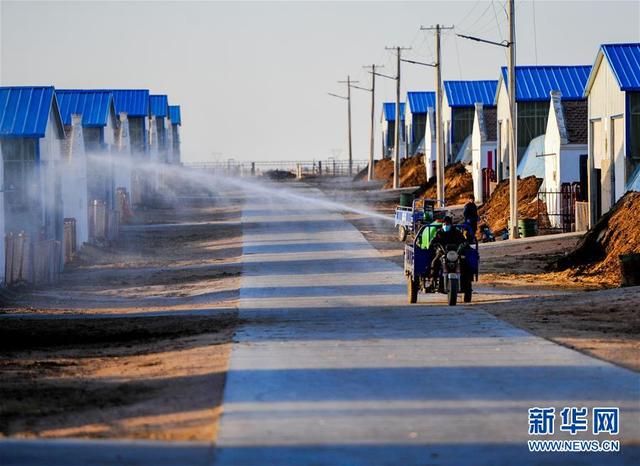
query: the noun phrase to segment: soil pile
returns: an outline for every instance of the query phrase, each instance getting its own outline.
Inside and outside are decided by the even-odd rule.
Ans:
[[[392,159],[383,159],[375,162],[374,167],[374,179],[379,180],[387,180],[393,177],[394,167],[394,163]]]
[[[401,160],[400,177],[400,187],[407,187],[420,186],[426,183],[426,169],[421,155],[407,158]],[[389,189],[393,187],[393,161],[391,161],[391,170],[387,177],[387,181],[383,188],[385,189]]]
[[[368,169],[368,164],[367,166],[359,172],[354,176],[353,181],[364,181],[367,179]],[[374,168],[375,166],[375,161],[374,163]]]
[[[383,159],[374,161],[374,180],[388,180],[393,178],[394,164],[392,159]],[[368,165],[354,176],[354,181],[362,181],[367,179],[368,171]]]
[[[537,198],[537,194],[543,180],[534,176],[523,178],[518,180],[518,209],[519,219],[535,219],[539,221],[539,228],[549,228],[548,219],[546,213],[546,204]],[[496,234],[504,230],[508,227],[508,222],[510,210],[509,193],[509,180],[503,180],[498,184],[487,202],[480,207],[479,211],[479,215],[485,219],[490,229]]]
[[[619,256],[623,254],[640,253],[640,192],[628,192],[599,220],[597,224],[582,237],[575,249],[552,265],[552,268],[559,270],[567,270],[571,276],[597,276],[604,282],[620,285],[622,280],[619,260]]]
[[[462,163],[456,163],[450,165],[445,168],[445,199],[446,205],[456,205],[465,203],[473,192],[473,181],[471,173],[468,172]],[[420,189],[416,193],[420,198],[435,199],[437,196],[436,177],[431,177],[428,182],[422,184]]]

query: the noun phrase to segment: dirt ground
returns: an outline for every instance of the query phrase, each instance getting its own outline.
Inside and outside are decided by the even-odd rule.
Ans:
[[[514,297],[489,305],[480,301],[476,305],[499,318],[507,321],[534,334],[591,355],[640,372],[640,287],[604,289],[611,283],[602,283],[590,277],[573,276],[562,272],[549,272],[545,270],[548,265],[574,248],[579,239],[578,235],[559,237],[550,237],[545,241],[520,244],[511,242],[505,243],[498,242],[480,246],[481,268],[478,287],[509,291]],[[353,214],[345,214],[350,221],[380,253],[398,265],[403,266],[403,244],[397,240],[397,233],[392,222]],[[394,203],[373,205],[377,211],[393,216]],[[567,293],[559,296],[535,297],[546,291]]]
[[[0,407],[0,435],[21,437],[75,437],[213,441],[215,437],[232,337],[237,320],[242,232],[239,220],[241,205],[227,207],[219,198],[185,199],[177,207],[138,212],[135,224],[126,228],[117,243],[104,248],[88,247],[72,267],[68,267],[57,286],[16,294],[4,305],[0,335],[0,391],[3,395]]]

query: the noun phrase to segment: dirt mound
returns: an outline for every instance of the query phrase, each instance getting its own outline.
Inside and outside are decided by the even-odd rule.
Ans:
[[[426,182],[426,169],[421,155],[407,158],[401,160],[400,175],[400,187],[407,187],[420,186]],[[393,161],[391,161],[391,170],[388,174],[387,181],[383,188],[385,189],[389,189],[393,187]]]
[[[366,165],[364,169],[363,169],[354,176],[353,181],[364,181],[367,179],[368,171],[368,165]],[[374,163],[374,168],[375,166],[375,161]]]
[[[628,192],[599,220],[597,224],[582,237],[575,249],[552,265],[552,269],[567,270],[573,276],[595,276],[602,277],[603,282],[621,285],[621,274],[619,262],[619,255],[640,252],[640,192]]]
[[[473,181],[471,173],[468,172],[462,163],[456,163],[450,165],[445,168],[445,199],[446,205],[455,205],[465,203],[473,192]],[[436,199],[437,195],[436,177],[432,177],[427,182],[422,184],[420,189],[415,194],[422,198]]]
[[[536,219],[540,221],[540,228],[549,227],[546,215],[546,207],[545,203],[537,199],[537,194],[543,180],[534,176],[531,176],[526,178],[518,180],[518,209],[519,219]],[[479,216],[486,218],[486,222],[494,233],[499,233],[507,228],[510,211],[509,192],[509,180],[503,180],[498,184],[487,202],[479,208]]]

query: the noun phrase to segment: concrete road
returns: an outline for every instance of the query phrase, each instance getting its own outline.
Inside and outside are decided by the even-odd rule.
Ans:
[[[237,334],[229,368],[215,462],[218,466],[280,464],[292,465],[559,464],[637,464],[640,435],[640,377],[634,373],[581,354],[529,334],[491,316],[478,305],[447,307],[443,296],[421,295],[419,305],[406,305],[406,286],[400,267],[382,259],[357,230],[340,215],[315,206],[307,210],[304,205],[264,201],[252,202],[244,213],[244,257],[240,316],[244,321]],[[528,408],[553,407],[557,410],[556,431],[560,426],[560,410],[570,407],[620,406],[622,450],[618,454],[528,453]],[[580,433],[572,436],[564,432],[543,439],[608,439],[616,437]],[[310,188],[299,188],[302,194],[322,196]]]
[[[443,296],[420,296],[419,305],[406,305],[406,291],[401,269],[378,254],[355,228],[341,216],[317,205],[307,209],[297,201],[253,199],[243,211],[244,235],[241,320],[230,362],[217,450],[206,444],[170,444],[145,442],[41,441],[0,441],[0,465],[9,465],[252,465],[507,465],[638,464],[640,435],[640,376],[536,337],[496,319],[481,309],[488,304],[448,307]],[[541,439],[622,439],[620,453],[528,453],[528,408],[553,407],[558,413],[564,407],[616,406],[622,410],[619,436],[559,433]],[[481,300],[517,298],[479,293]],[[299,186],[300,194],[322,196],[310,188]]]

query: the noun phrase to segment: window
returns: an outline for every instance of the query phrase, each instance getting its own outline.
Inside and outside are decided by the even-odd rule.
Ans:
[[[628,115],[627,138],[627,157],[626,159],[627,165],[626,169],[627,181],[634,179],[640,169],[640,92],[627,92],[628,100]]]
[[[628,143],[627,155],[632,159],[640,161],[640,92],[629,92],[628,95],[629,120],[627,137]]]
[[[143,153],[145,149],[145,139],[144,122],[144,118],[138,117],[134,117],[129,119],[129,134],[131,147],[133,152],[139,153]]]
[[[3,139],[0,143],[2,147],[4,175],[3,179],[5,219],[5,231],[16,233],[24,231],[31,235],[39,234],[40,214],[40,189],[37,158],[38,144],[37,139],[17,138],[15,139]]]
[[[532,139],[545,133],[549,111],[550,102],[546,101],[541,102],[519,102],[517,105],[517,133],[518,155],[518,161],[520,161],[523,155]]]
[[[412,138],[411,142],[416,146],[421,142],[424,137],[425,133],[426,118],[426,114],[417,113],[413,115],[412,128]]]
[[[157,137],[158,147],[161,149],[165,148],[166,144],[166,139],[164,122],[164,118],[158,117],[156,117],[156,123]]]
[[[18,139],[7,139],[2,141],[2,149],[4,168],[4,176],[5,204],[9,211],[13,211],[26,209],[31,202],[37,200],[36,171],[36,139],[16,138]]]
[[[464,142],[468,136],[472,133],[474,117],[475,115],[474,108],[456,108],[452,110],[452,140],[451,153],[452,157],[456,157]]]

